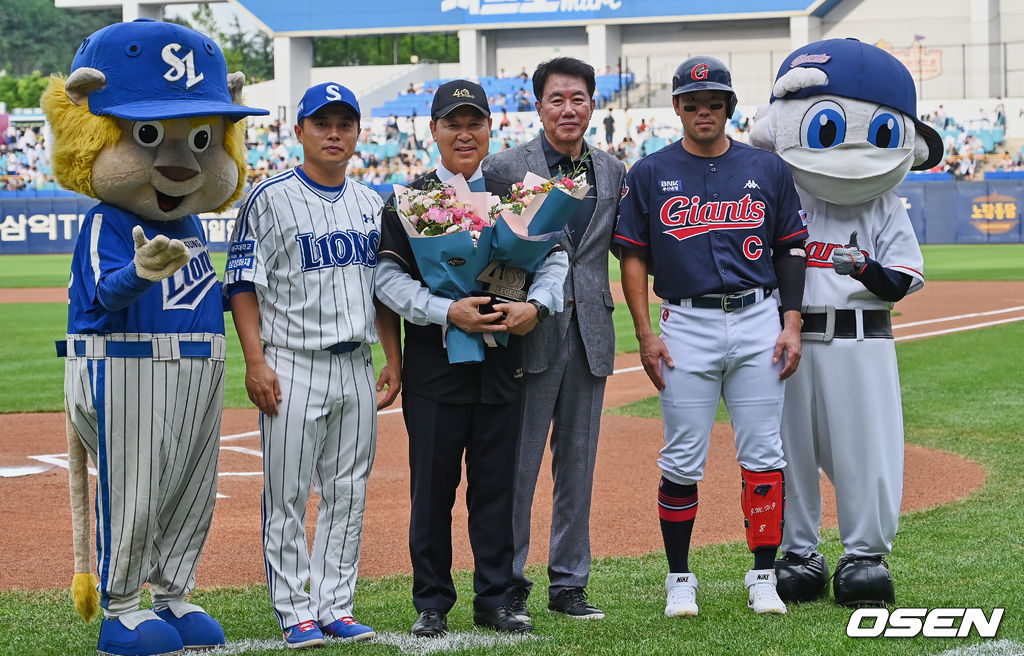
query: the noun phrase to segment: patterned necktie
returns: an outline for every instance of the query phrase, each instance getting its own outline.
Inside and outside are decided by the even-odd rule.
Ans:
[[[469,189],[472,191],[486,191],[486,184],[485,180],[482,176],[478,178],[468,182]]]

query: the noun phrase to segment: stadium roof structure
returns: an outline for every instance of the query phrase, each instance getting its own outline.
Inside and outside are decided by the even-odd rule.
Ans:
[[[821,18],[843,0],[718,0],[713,3],[688,2],[684,0],[389,0],[385,3],[327,0],[211,0],[211,2],[228,2],[243,10],[273,36],[341,36],[345,35],[451,31],[470,29],[506,29],[604,24],[619,25],[654,22],[681,22],[719,20],[741,20],[806,16]],[[122,8],[126,21],[139,17],[160,18],[164,4],[188,4],[190,0],[55,0],[56,7],[84,9]]]
[[[681,0],[390,0],[385,3],[346,3],[343,10],[332,0],[231,0],[276,36],[334,36],[370,33],[449,31],[464,29],[505,29],[566,26],[719,20],[739,20],[801,16],[823,16],[842,0],[719,0],[713,3],[688,2]]]

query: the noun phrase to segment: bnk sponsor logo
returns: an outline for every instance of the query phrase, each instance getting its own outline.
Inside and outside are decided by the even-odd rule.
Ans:
[[[986,618],[984,611],[979,608],[899,608],[890,612],[884,608],[862,608],[854,611],[847,626],[846,632],[849,637],[855,638],[870,637],[905,638],[920,635],[937,638],[963,638],[969,636],[973,627],[978,637],[989,638],[995,637],[1004,613],[1004,608],[993,608],[991,615]]]

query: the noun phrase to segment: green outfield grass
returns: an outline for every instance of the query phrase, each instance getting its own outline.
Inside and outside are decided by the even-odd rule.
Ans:
[[[925,259],[925,272],[927,280],[1024,280],[1024,244],[980,244],[972,245],[961,244],[957,245],[923,245],[922,249]],[[50,255],[0,255],[0,287],[63,287],[67,285],[71,259],[69,254]],[[217,272],[223,272],[226,257],[226,253],[210,253]],[[616,258],[609,256],[611,280],[619,281],[619,264]]]
[[[926,244],[921,247],[925,262],[925,280],[1019,281],[1024,279],[1024,244],[980,244],[930,245]],[[619,263],[613,256],[609,256],[611,278],[617,282],[620,278]]]
[[[962,652],[977,654],[1024,652],[1024,576],[1024,544],[1017,510],[1024,500],[1019,481],[1019,463],[1024,462],[1024,396],[1020,392],[1019,367],[1006,367],[1006,345],[1024,341],[1024,324],[1019,323],[898,345],[908,442],[956,453],[982,463],[989,475],[984,486],[965,499],[936,508],[905,514],[890,561],[900,607],[956,607],[1007,608],[995,643],[989,642],[992,651]],[[844,632],[850,613],[827,600],[791,607],[787,616],[755,616],[746,609],[742,577],[751,560],[744,542],[696,548],[690,560],[701,581],[698,618],[670,620],[663,617],[664,556],[658,552],[636,558],[608,558],[595,561],[590,584],[591,599],[609,614],[605,621],[575,621],[545,612],[540,598],[531,601],[537,634],[516,644],[464,648],[459,654],[641,656],[658,654],[739,655],[928,655],[951,649],[983,646],[975,635],[965,639],[848,639]],[[99,622],[85,625],[75,616],[65,591],[4,591],[0,593],[0,623],[5,637],[0,652],[14,656],[94,654]],[[322,654],[376,654],[429,653],[424,647],[402,651],[396,646],[416,616],[410,601],[411,578],[402,576],[360,580],[356,595],[356,616],[383,635],[377,644],[329,645]],[[191,597],[222,621],[229,641],[254,640],[252,654],[280,653],[280,637],[263,585],[198,590]],[[450,628],[465,641],[470,641],[472,581],[468,571],[456,575],[460,600],[450,617]],[[833,565],[841,552],[835,530],[827,530],[821,550]],[[543,566],[530,569],[543,598],[546,580]]]
[[[482,647],[469,644],[492,634],[471,632],[472,577],[467,571],[455,574],[460,600],[450,617],[451,628],[461,643],[436,643],[439,650],[464,654],[642,656],[657,654],[874,655],[931,655],[954,649],[980,648],[963,654],[1024,653],[1024,542],[1018,510],[1024,503],[1019,470],[1024,458],[1024,400],[1015,345],[1024,342],[1024,322],[897,345],[908,443],[954,452],[981,463],[989,474],[985,486],[960,501],[904,515],[890,562],[902,606],[1006,608],[996,644],[974,636],[964,639],[849,639],[844,636],[850,612],[825,601],[791,607],[787,616],[756,617],[746,609],[742,578],[751,561],[745,542],[696,548],[690,560],[700,579],[700,616],[686,621],[663,618],[665,561],[661,551],[635,558],[608,558],[595,561],[590,586],[591,600],[609,614],[605,621],[583,623],[544,612],[545,568],[537,565],[530,570],[540,592],[531,602],[537,634],[518,642]],[[64,333],[65,305],[54,303],[2,305],[5,340],[0,341],[0,380],[6,381],[0,412],[60,410],[63,362],[54,356],[53,340]],[[76,616],[64,590],[20,591],[0,591],[0,654],[15,656],[94,654],[100,622],[84,625]],[[382,634],[376,644],[331,645],[317,653],[430,653],[428,645],[404,639],[415,616],[410,599],[411,576],[361,579],[356,594],[356,616]],[[281,653],[282,644],[264,585],[196,590],[192,598],[220,619],[232,644],[251,639],[249,654]],[[1019,279],[1024,246],[925,247],[927,274],[967,279]],[[0,257],[0,286],[12,286],[15,280],[50,280],[41,286],[62,286],[66,277],[66,256],[36,256],[50,261],[40,264],[31,257],[5,256]],[[228,407],[248,405],[242,384],[240,351],[228,320]],[[618,304],[615,315],[619,352],[636,351],[632,325],[624,304]],[[841,552],[836,530],[827,530],[821,550],[833,565]],[[658,404],[649,399],[614,412],[654,416]],[[7,531],[17,540],[16,527]]]

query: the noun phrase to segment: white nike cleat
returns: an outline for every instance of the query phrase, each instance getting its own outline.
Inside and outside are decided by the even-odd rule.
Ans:
[[[776,589],[776,575],[773,569],[751,570],[746,573],[744,585],[748,590],[748,607],[756,613],[761,614],[786,614],[787,610],[785,603],[780,599]]]
[[[692,573],[668,573],[665,585],[667,596],[665,612],[666,617],[677,617],[696,616],[698,612],[698,606],[696,602],[696,594],[698,583],[696,576]]]

